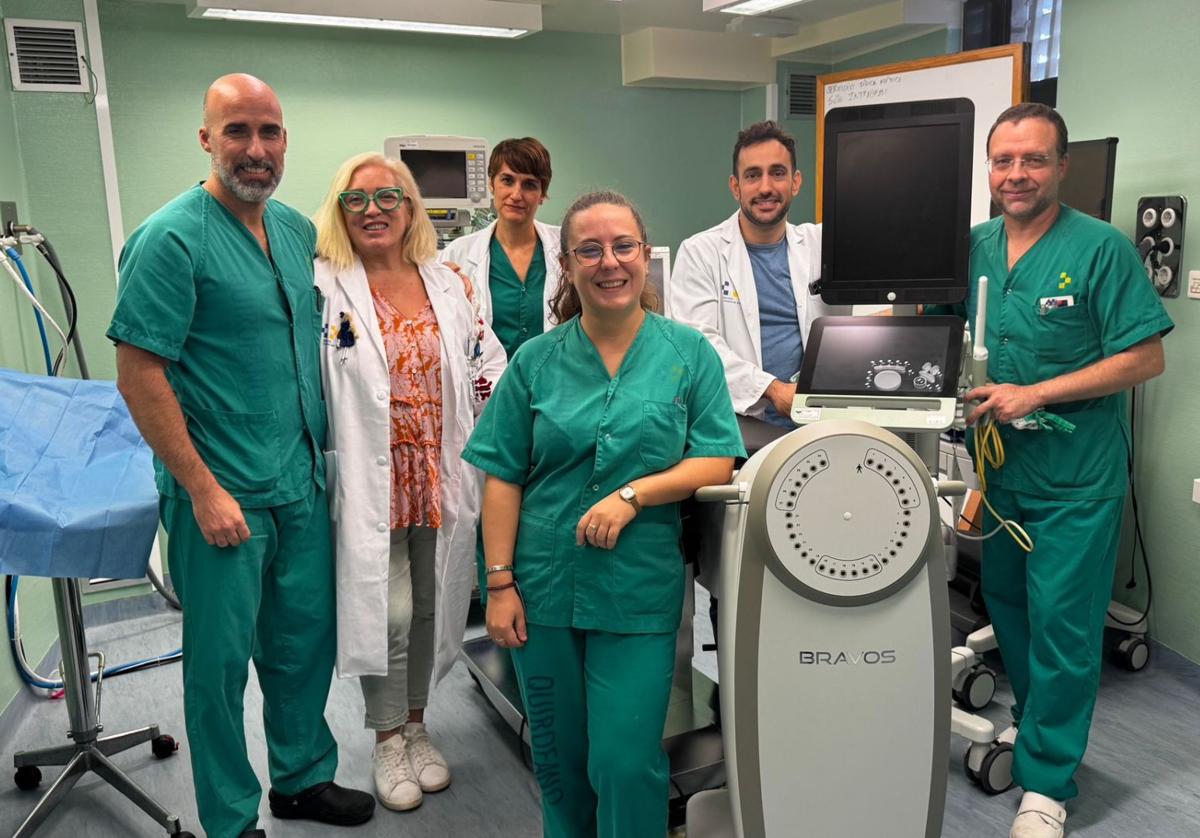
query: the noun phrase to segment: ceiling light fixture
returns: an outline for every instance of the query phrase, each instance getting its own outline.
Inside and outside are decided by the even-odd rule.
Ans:
[[[349,28],[354,28],[500,38],[517,38],[527,34],[529,30],[459,24],[438,23],[338,16],[332,15],[260,11],[222,8],[207,8],[199,16],[203,18],[256,22],[267,22]]]
[[[777,10],[788,6],[795,5],[808,0],[705,0],[703,8],[704,12],[717,11],[728,14],[747,15],[753,16]]]
[[[190,0],[188,15],[193,18],[330,27],[507,39],[515,39],[542,30],[542,8],[539,4],[503,2],[495,0],[322,0]]]

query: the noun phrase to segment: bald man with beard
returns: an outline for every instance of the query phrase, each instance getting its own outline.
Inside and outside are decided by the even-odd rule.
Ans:
[[[335,653],[334,577],[323,453],[327,426],[319,376],[320,303],[312,281],[316,231],[307,217],[270,198],[283,173],[287,136],[278,99],[269,85],[247,74],[218,78],[206,93],[199,145],[211,156],[211,175],[150,216],[131,236],[120,254],[120,290],[108,335],[117,345],[118,387],[153,452],[171,575],[183,607],[184,706],[199,818],[209,838],[265,837],[257,825],[261,787],[246,754],[242,701],[252,659],[263,695],[272,813],[277,817],[352,826],[371,819],[374,797],[333,784],[338,749],[324,717]]]

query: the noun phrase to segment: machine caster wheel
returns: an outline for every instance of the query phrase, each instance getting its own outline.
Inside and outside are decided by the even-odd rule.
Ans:
[[[973,669],[966,676],[962,688],[953,690],[953,695],[956,701],[964,710],[974,713],[988,706],[994,697],[996,689],[996,674],[987,667],[981,666]]]
[[[1138,672],[1145,668],[1149,661],[1150,655],[1150,646],[1143,638],[1130,636],[1123,639],[1114,646],[1111,653],[1111,658],[1116,665],[1131,672]]]
[[[1010,789],[1013,784],[1012,774],[1013,746],[1005,741],[993,744],[984,757],[979,772],[973,770],[970,765],[970,748],[964,756],[964,772],[969,780],[990,795],[998,795]]]
[[[968,750],[964,753],[963,766],[964,773],[970,782],[971,782],[975,785],[980,785],[980,775],[970,767],[970,747]]]
[[[14,782],[19,789],[26,791],[30,791],[37,788],[41,782],[42,778],[42,774],[40,770],[37,766],[22,766],[15,771],[14,778]]]
[[[151,748],[154,756],[160,759],[164,759],[175,754],[179,746],[178,742],[173,737],[164,734],[153,738],[151,741]]]

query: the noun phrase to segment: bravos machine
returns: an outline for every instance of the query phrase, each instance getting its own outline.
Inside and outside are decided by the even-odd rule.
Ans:
[[[755,453],[728,486],[702,489],[698,498],[725,503],[721,560],[719,646],[720,687],[728,789],[694,795],[688,806],[688,837],[840,836],[850,838],[941,836],[951,726],[951,671],[947,579],[938,496],[961,495],[966,487],[959,481],[937,481],[939,435],[956,421],[964,324],[958,317],[818,318],[809,334],[791,417],[801,427]],[[821,299],[831,303],[892,303],[896,314],[915,313],[915,303],[960,302],[967,291],[973,106],[961,99],[837,109],[826,116]]]

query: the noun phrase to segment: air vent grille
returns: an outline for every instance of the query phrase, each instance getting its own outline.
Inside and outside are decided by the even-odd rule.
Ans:
[[[787,111],[788,118],[792,118],[816,115],[816,76],[812,75],[794,73],[788,76],[788,106]]]
[[[8,19],[5,21],[10,69],[15,91],[86,92],[90,91],[82,49],[82,24],[65,21],[45,21]]]

